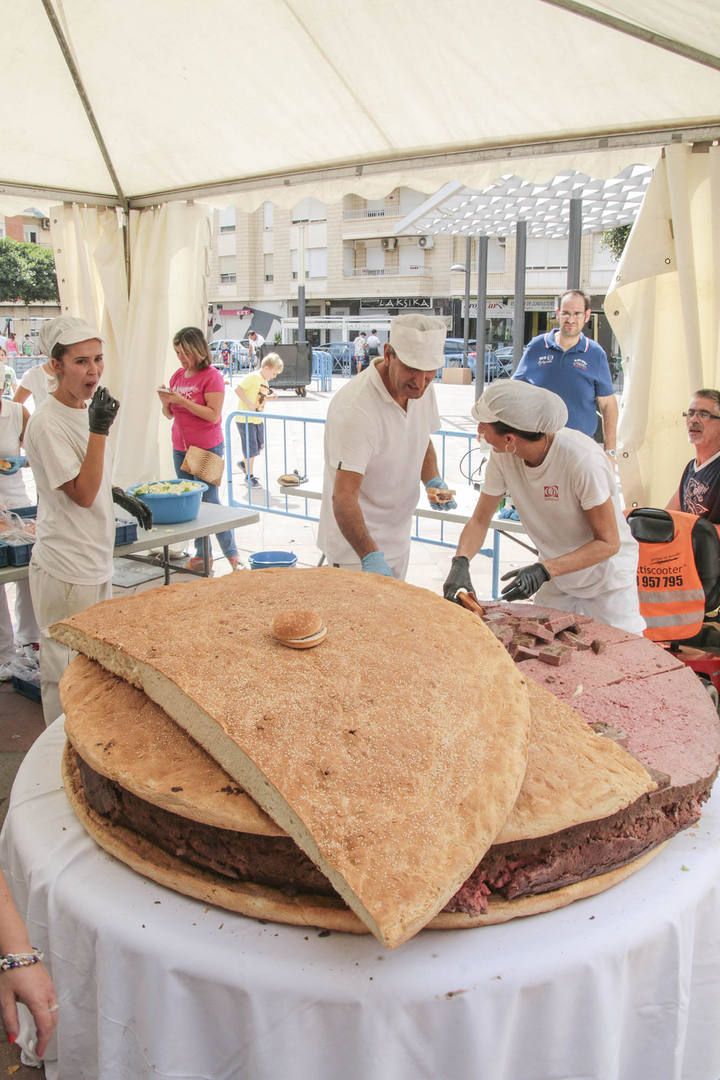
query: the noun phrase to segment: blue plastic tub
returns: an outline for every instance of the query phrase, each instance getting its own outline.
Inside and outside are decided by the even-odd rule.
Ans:
[[[173,492],[154,494],[137,494],[137,489],[145,484],[133,485],[127,489],[130,494],[134,495],[149,507],[152,513],[154,524],[169,524],[189,522],[195,520],[198,515],[203,494],[207,489],[207,485],[199,481],[192,481],[198,485],[196,490],[177,494]],[[178,479],[164,481],[154,481],[176,485],[180,485],[188,481]]]
[[[7,566],[8,562],[8,553],[7,546],[4,541],[0,541],[0,568]]]
[[[283,568],[294,568],[297,562],[297,557],[294,553],[286,551],[264,551],[255,553],[249,556],[250,569]]]

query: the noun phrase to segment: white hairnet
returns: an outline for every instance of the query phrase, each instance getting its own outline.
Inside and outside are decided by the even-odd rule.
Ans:
[[[70,316],[60,316],[44,323],[41,328],[39,335],[39,340],[42,352],[48,356],[50,356],[55,345],[60,344],[66,346],[93,339],[103,340],[97,330],[83,319]]]
[[[472,417],[480,423],[501,422],[520,431],[530,432],[555,433],[567,425],[568,411],[563,400],[556,394],[546,389],[515,379],[501,379],[492,383],[472,408]]]

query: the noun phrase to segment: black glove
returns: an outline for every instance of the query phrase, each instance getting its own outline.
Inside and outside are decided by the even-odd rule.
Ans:
[[[471,580],[469,572],[469,561],[467,557],[463,556],[456,556],[452,559],[450,572],[443,586],[443,594],[446,599],[456,602],[456,597],[459,590],[466,590],[474,596],[475,592]]]
[[[88,412],[89,420],[89,429],[91,433],[107,436],[118,411],[120,404],[118,400],[112,397],[106,387],[97,387],[89,406]]]
[[[511,583],[505,586],[501,593],[502,600],[510,601],[520,599],[527,599],[537,592],[543,583],[550,580],[550,575],[543,563],[536,563],[509,572],[503,575],[501,581],[511,578],[515,579]]]
[[[142,528],[149,531],[152,527],[152,513],[148,506],[139,499],[129,494],[119,487],[113,487],[112,492],[113,502],[134,516]]]

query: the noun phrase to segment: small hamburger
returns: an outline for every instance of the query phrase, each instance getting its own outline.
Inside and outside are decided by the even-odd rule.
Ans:
[[[289,648],[300,649],[308,649],[319,645],[327,636],[327,628],[318,612],[310,609],[297,609],[282,612],[275,616],[272,623],[272,635],[281,644]]]

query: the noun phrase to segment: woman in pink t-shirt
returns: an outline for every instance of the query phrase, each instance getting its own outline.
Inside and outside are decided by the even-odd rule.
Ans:
[[[200,479],[180,468],[190,445],[209,450],[224,457],[224,444],[222,426],[222,414],[225,387],[222,375],[212,366],[210,352],[202,331],[195,327],[187,327],[178,331],[173,338],[173,344],[181,366],[171,377],[169,388],[161,387],[158,391],[164,416],[173,420],[172,433],[173,457],[176,475],[184,479]],[[240,564],[233,531],[218,533],[216,537],[233,570]],[[187,565],[192,569],[200,569],[203,565],[201,540],[196,541],[196,555]],[[209,484],[202,500],[219,504],[219,488]]]

